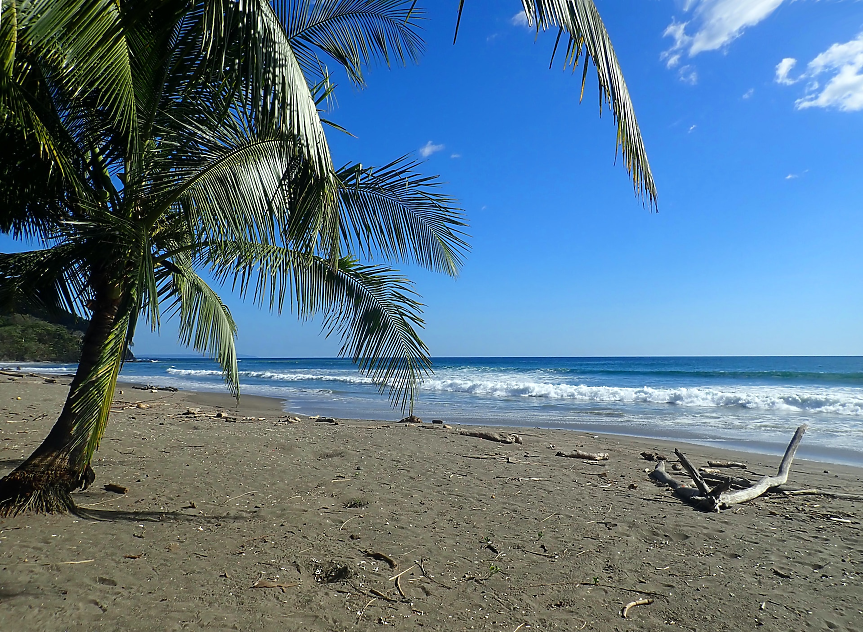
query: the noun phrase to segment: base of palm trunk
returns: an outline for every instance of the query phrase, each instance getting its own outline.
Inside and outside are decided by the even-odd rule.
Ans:
[[[66,468],[47,467],[43,462],[42,466],[27,462],[0,480],[0,516],[12,516],[24,513],[57,513],[76,512],[76,506],[70,492],[81,487],[86,488],[96,478],[89,465],[83,475],[72,473]]]

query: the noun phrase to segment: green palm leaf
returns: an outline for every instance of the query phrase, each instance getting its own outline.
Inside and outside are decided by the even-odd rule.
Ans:
[[[414,3],[406,0],[280,0],[274,0],[275,11],[284,22],[289,40],[307,77],[322,77],[322,66],[314,51],[320,50],[345,68],[351,81],[360,86],[364,85],[363,68],[375,62],[382,62],[389,66],[394,61],[403,65],[409,60],[417,62],[424,46],[414,23],[422,18],[421,10],[411,10]]]

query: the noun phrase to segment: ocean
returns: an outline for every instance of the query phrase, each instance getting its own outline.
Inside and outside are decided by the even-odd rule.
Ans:
[[[782,454],[796,427],[804,423],[810,426],[797,457],[863,466],[863,357],[617,357],[613,358],[434,358],[434,373],[424,380],[413,412],[424,420],[439,419],[454,423],[553,428],[677,440],[771,454]],[[349,360],[339,359],[243,358],[240,363],[241,392],[283,399],[285,410],[338,417],[397,420],[403,416]],[[196,358],[142,358],[123,367],[121,381],[175,387],[185,390],[225,391],[216,363]],[[55,365],[38,369],[58,372],[71,371],[75,367]]]

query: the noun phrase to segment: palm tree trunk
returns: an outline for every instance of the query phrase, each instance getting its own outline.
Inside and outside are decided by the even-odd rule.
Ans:
[[[80,441],[73,441],[73,430],[77,420],[78,402],[88,391],[92,393],[94,369],[100,361],[100,354],[105,347],[116,321],[121,300],[117,286],[104,282],[98,284],[90,322],[82,342],[81,358],[61,414],[47,437],[27,460],[0,481],[0,516],[27,512],[48,513],[74,511],[75,505],[70,494],[75,489],[88,487],[96,477],[85,457],[85,450]],[[106,396],[113,399],[115,379]]]

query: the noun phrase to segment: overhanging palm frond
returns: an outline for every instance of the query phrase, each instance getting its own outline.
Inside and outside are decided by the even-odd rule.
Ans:
[[[314,49],[320,50],[345,68],[351,81],[360,86],[364,85],[363,68],[375,62],[383,62],[389,67],[394,61],[403,65],[409,60],[417,62],[422,52],[423,44],[418,32],[417,22],[422,18],[422,11],[414,8],[411,0],[277,0],[273,2],[276,12],[285,24],[288,38],[308,79],[321,76],[321,66]]]
[[[468,247],[462,227],[467,227],[462,210],[456,207],[454,199],[439,192],[440,181],[437,176],[424,176],[416,171],[417,163],[403,157],[380,168],[364,168],[360,165],[347,165],[338,172],[340,208],[344,218],[341,222],[345,240],[351,244],[347,251],[359,252],[373,258],[376,252],[385,258],[415,263],[431,270],[457,276]]]
[[[632,180],[636,194],[646,200],[647,205],[653,209],[657,209],[657,191],[632,103],[621,69],[605,26],[592,0],[521,0],[529,25],[535,25],[537,32],[557,28],[558,33],[552,57],[552,63],[563,33],[568,37],[565,47],[565,66],[575,69],[582,60],[580,55],[585,54],[581,88],[583,94],[588,68],[587,59],[595,64],[599,85],[600,115],[604,104],[610,105],[617,125],[616,147],[621,150],[626,168]],[[457,36],[465,0],[459,0],[456,28],[454,42]]]
[[[4,2],[4,21],[8,9],[15,12],[15,23],[18,28],[16,57],[34,55],[49,67],[52,79],[69,98],[78,99],[96,96],[98,108],[104,109],[121,132],[129,137],[134,131],[136,115],[134,94],[128,49],[125,42],[120,4],[111,0],[33,0],[29,2]]]
[[[204,54],[209,58],[211,75],[214,80],[221,75],[243,81],[241,89],[247,92],[246,101],[254,105],[254,118],[261,121],[260,129],[272,129],[274,119],[282,132],[294,134],[299,141],[301,149],[319,173],[325,173],[332,169],[329,148],[311,91],[282,24],[267,0],[208,0],[204,17]]]
[[[0,305],[5,306],[21,305],[42,308],[52,311],[63,310],[80,315],[85,314],[85,304],[91,295],[86,276],[87,271],[83,264],[87,253],[86,249],[77,244],[61,244],[49,249],[15,253],[0,253]]]
[[[621,151],[625,166],[632,179],[636,193],[647,201],[650,208],[655,208],[657,203],[657,193],[637,119],[623,75],[609,36],[593,0],[522,0],[529,25],[536,25],[537,31],[558,27],[558,43],[564,32],[568,37],[565,49],[565,66],[570,66],[574,69],[578,66],[582,53],[594,63],[599,86],[600,114],[604,103],[610,104],[617,126],[617,145]],[[582,90],[583,94],[588,68],[587,59],[583,59]]]
[[[326,259],[274,245],[233,241],[208,243],[207,260],[219,280],[232,280],[235,288],[244,296],[252,289],[256,303],[268,301],[271,309],[281,313],[286,295],[302,320],[321,314],[326,335],[337,333],[342,340],[341,355],[350,357],[364,374],[369,375],[390,398],[393,405],[412,409],[418,383],[431,367],[428,351],[415,329],[422,326],[421,305],[416,299],[409,281],[389,268],[378,266],[364,266],[347,257],[340,258],[335,267]]]
[[[173,264],[175,270],[162,287],[162,295],[173,299],[173,303],[169,308],[177,314],[179,319],[179,336],[180,342],[216,359],[220,364],[225,382],[233,395],[239,398],[239,382],[235,341],[237,328],[229,310],[214,291],[195,273],[190,264],[185,258],[178,257]]]

